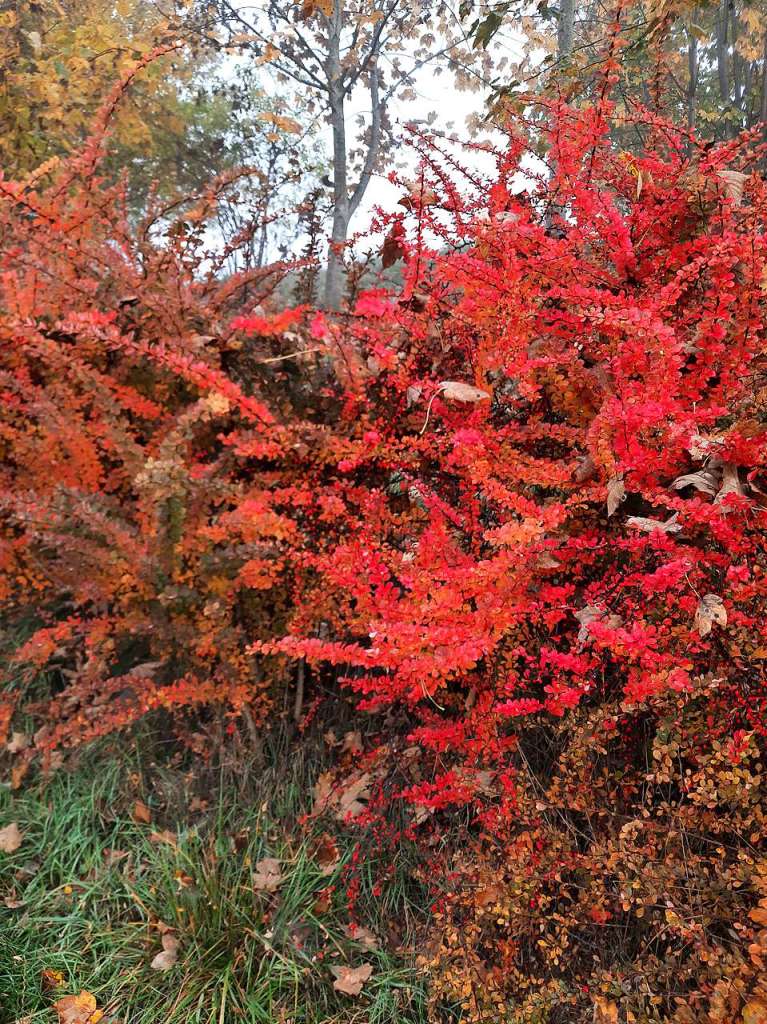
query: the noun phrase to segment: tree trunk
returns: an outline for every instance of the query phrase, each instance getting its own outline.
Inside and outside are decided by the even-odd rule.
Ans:
[[[343,296],[344,274],[343,248],[346,243],[350,216],[347,177],[347,160],[344,99],[343,93],[337,89],[331,95],[331,122],[333,138],[333,172],[334,198],[332,228],[325,283],[324,304],[326,308],[335,309],[339,308]]]
[[[333,218],[324,289],[324,307],[331,309],[339,309],[343,297],[344,275],[343,247],[346,242],[350,216],[347,173],[347,151],[345,123],[345,98],[340,50],[343,15],[343,0],[335,0],[333,13],[329,28],[328,53],[326,68],[328,82],[330,115],[333,143],[333,189],[334,195]]]
[[[561,0],[560,4],[557,31],[557,41],[558,55],[559,59],[566,58],[572,54],[574,37],[574,17],[575,11],[574,0]]]
[[[720,0],[716,21],[716,47],[717,67],[721,104],[722,108],[728,107],[730,102],[728,72],[727,44],[728,26],[728,0]]]

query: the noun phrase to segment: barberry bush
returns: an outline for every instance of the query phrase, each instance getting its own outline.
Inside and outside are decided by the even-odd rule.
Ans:
[[[755,1023],[767,1016],[767,825],[764,796],[767,622],[767,362],[764,329],[767,289],[763,150],[750,135],[711,149],[648,111],[616,112],[604,94],[587,108],[550,103],[532,122],[513,118],[489,179],[462,167],[461,153],[446,141],[416,136],[423,167],[394,215],[382,216],[384,262],[404,260],[402,292],[369,289],[341,316],[267,306],[280,267],[224,276],[222,259],[205,252],[204,222],[221,181],[195,205],[165,210],[137,231],[129,227],[118,190],[97,187],[100,138],[49,183],[0,181],[1,582],[7,634],[27,636],[8,658],[5,720],[19,707],[39,716],[40,727],[20,764],[115,730],[156,709],[211,715],[255,732],[282,708],[294,675],[312,699],[344,687],[355,695],[379,739],[346,795],[323,779],[322,798],[373,828],[389,806],[400,805],[433,863],[436,927],[423,961],[431,976],[435,1020],[460,1011],[466,1020]],[[43,669],[52,683],[43,697],[28,690]],[[613,142],[631,135],[641,140],[631,155]]]

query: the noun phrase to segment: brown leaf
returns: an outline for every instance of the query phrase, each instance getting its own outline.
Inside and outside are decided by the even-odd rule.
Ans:
[[[341,747],[341,752],[362,752],[363,746],[361,732],[358,730],[346,732]]]
[[[98,1009],[95,997],[89,992],[83,990],[77,995],[70,995],[62,997],[53,1004],[53,1008],[57,1014],[59,1024],[96,1024],[103,1016],[103,1011]]]
[[[607,483],[607,508],[608,518],[614,514],[625,499],[626,493],[624,481],[621,476],[611,476]]]
[[[361,773],[353,782],[342,789],[338,803],[338,809],[335,816],[339,820],[343,820],[348,817],[356,817],[366,809],[366,802],[370,795],[370,787],[371,777],[370,773]]]
[[[132,813],[132,817],[135,822],[147,825],[151,823],[151,812],[145,803],[140,800],[136,800],[133,806]]]
[[[628,517],[626,521],[627,525],[645,532],[651,533],[656,530],[666,533],[680,533],[682,528],[677,522],[678,513],[675,513],[665,522],[651,518],[632,516]]]
[[[724,169],[716,172],[716,176],[722,184],[726,196],[737,206],[741,205],[745,185],[749,178],[745,173],[729,169]]]
[[[31,738],[26,732],[14,731],[9,742],[6,745],[6,749],[9,753],[14,754],[19,753],[25,750],[29,747]]]
[[[694,626],[702,638],[710,633],[715,623],[725,629],[728,619],[726,609],[721,598],[717,594],[710,593],[703,596],[697,607],[694,620]]]
[[[168,830],[164,830],[160,831],[151,831],[149,838],[152,843],[158,844],[163,843],[172,846],[173,848],[177,848],[177,836],[172,832]]]
[[[683,475],[678,477],[672,482],[671,487],[676,490],[680,490],[688,486],[692,486],[697,490],[713,495],[717,494],[719,483],[719,475],[715,468],[705,468],[697,472]]]
[[[14,895],[4,897],[3,901],[3,905],[8,909],[19,909],[25,905],[25,901],[16,899]]]
[[[17,822],[12,822],[8,825],[0,830],[0,852],[9,853],[15,852],[21,845],[23,838],[23,833],[20,832]]]
[[[405,250],[402,243],[402,228],[400,224],[395,224],[386,236],[383,245],[381,253],[383,269],[387,269],[399,260],[403,258],[405,254]]]
[[[354,997],[361,993],[364,983],[371,977],[373,969],[370,964],[364,964],[356,968],[344,966],[330,968],[336,979],[333,984],[333,988],[337,991]]]
[[[162,971],[166,971],[172,968],[177,961],[178,940],[174,933],[168,930],[163,933],[161,938],[162,946],[162,951],[156,954],[152,960],[150,966],[153,970]]]
[[[280,861],[275,858],[267,857],[259,861],[255,866],[255,871],[253,877],[253,883],[254,887],[257,891],[274,892],[279,888],[283,881],[283,877],[280,869]]]
[[[305,20],[313,16],[319,12],[329,18],[333,12],[333,0],[303,0],[302,6],[301,17]]]
[[[767,1002],[762,999],[751,999],[744,1007],[742,1013],[742,1020],[743,1024],[767,1024]]]
[[[128,852],[123,850],[111,848],[103,848],[102,855],[107,866],[113,866],[129,856]]]
[[[378,949],[378,940],[374,933],[365,927],[358,925],[348,925],[343,929],[348,938],[369,950],[374,950]]]
[[[474,403],[490,399],[491,395],[486,391],[463,382],[457,381],[442,381],[439,385],[439,390],[443,397],[448,399],[466,403]]]
[[[721,486],[715,497],[715,503],[719,503],[729,494],[743,495],[743,489],[739,478],[738,469],[736,465],[730,462],[724,462],[722,469],[722,481]]]
[[[321,870],[322,875],[325,876],[332,874],[337,866],[340,862],[340,855],[339,850],[334,838],[326,832],[320,838],[316,846],[314,853],[314,858]]]
[[[618,1007],[616,1003],[599,996],[595,998],[594,1013],[594,1024],[618,1024],[619,1019],[618,1012]]]

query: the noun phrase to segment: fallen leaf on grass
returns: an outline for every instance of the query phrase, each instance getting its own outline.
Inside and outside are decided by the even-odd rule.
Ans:
[[[25,750],[29,747],[30,741],[30,737],[26,732],[14,731],[9,742],[6,745],[6,750],[10,753],[15,754]]]
[[[151,823],[151,813],[148,807],[143,801],[138,800],[133,804],[132,817],[135,822],[147,825]]]
[[[357,925],[347,925],[344,929],[346,935],[352,940],[369,950],[374,950],[378,949],[378,939],[372,931],[363,926]]]
[[[150,965],[153,970],[162,971],[166,971],[172,968],[177,961],[178,940],[172,931],[166,931],[162,936],[161,940],[163,949],[153,959]]]
[[[151,842],[156,844],[165,843],[177,849],[177,836],[168,830],[161,831],[151,831],[149,838]]]
[[[59,1024],[95,1024],[103,1018],[103,1011],[98,1009],[95,997],[89,992],[83,990],[77,995],[64,996],[53,1004],[53,1008],[57,1014]]]
[[[129,856],[128,852],[123,850],[111,848],[104,848],[102,854],[106,865],[110,867],[115,865]]]
[[[280,868],[280,861],[275,858],[264,858],[256,863],[253,878],[253,884],[256,891],[272,892],[276,891],[283,882],[283,878]]]
[[[0,830],[0,852],[9,853],[15,852],[21,845],[23,838],[23,833],[20,832],[17,822],[12,822],[8,825]]]
[[[314,852],[314,858],[320,869],[323,876],[327,876],[333,873],[340,862],[340,855],[337,844],[332,836],[325,832],[319,839]]]
[[[41,973],[41,983],[43,988],[48,991],[63,987],[65,983],[65,977],[62,971],[50,968],[45,968]]]
[[[15,898],[15,894],[12,894],[4,898],[3,903],[7,909],[19,909],[25,905],[24,901]]]
[[[370,964],[364,964],[356,968],[344,966],[330,968],[336,979],[333,984],[333,988],[337,991],[352,996],[360,995],[364,984],[371,977],[373,969]]]

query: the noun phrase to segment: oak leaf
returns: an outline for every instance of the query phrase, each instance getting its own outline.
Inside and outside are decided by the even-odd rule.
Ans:
[[[702,597],[697,607],[694,620],[694,627],[702,638],[711,632],[714,623],[725,629],[727,625],[727,612],[721,597],[710,592]]]
[[[336,979],[333,984],[333,988],[337,991],[352,996],[360,995],[364,984],[371,977],[373,969],[370,964],[364,964],[356,968],[352,968],[347,966],[333,967],[332,971]]]
[[[23,833],[20,832],[17,822],[12,822],[0,830],[0,852],[7,853],[14,853],[20,846],[23,839]]]
[[[280,868],[280,861],[275,858],[268,857],[262,859],[256,863],[253,878],[253,883],[254,887],[257,891],[268,892],[275,892],[280,886],[284,880]]]

